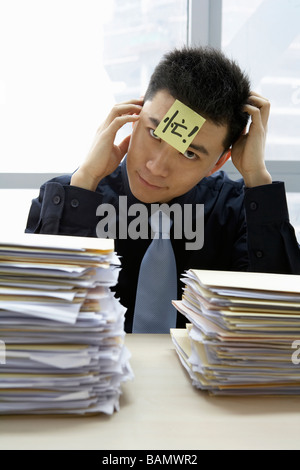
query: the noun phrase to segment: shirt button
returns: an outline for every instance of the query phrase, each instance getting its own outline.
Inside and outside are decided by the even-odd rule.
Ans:
[[[256,252],[256,257],[258,258],[262,258],[263,256],[263,252],[259,250],[257,251]]]
[[[73,199],[72,201],[71,199],[71,207],[76,208],[79,206],[79,201],[77,199]]]
[[[58,205],[61,201],[61,197],[59,195],[55,195],[57,196],[54,196],[52,200],[53,204]]]
[[[258,205],[257,203],[253,201],[253,202],[250,203],[250,209],[253,211],[257,210],[258,206]]]

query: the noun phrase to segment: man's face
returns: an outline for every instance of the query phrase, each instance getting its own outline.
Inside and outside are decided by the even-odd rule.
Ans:
[[[127,156],[127,168],[130,187],[133,194],[138,200],[147,203],[161,203],[168,202],[192,189],[202,178],[208,175],[215,166],[224,149],[223,143],[227,132],[227,126],[218,126],[209,121],[205,122],[191,144],[187,151],[183,154],[155,135],[155,130],[175,100],[167,91],[159,91],[152,100],[145,103],[141,112],[139,121],[135,124],[130,143]]]

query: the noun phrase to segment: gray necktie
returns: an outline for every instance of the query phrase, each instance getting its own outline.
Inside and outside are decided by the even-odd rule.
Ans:
[[[177,311],[172,305],[172,300],[177,299],[177,271],[175,258],[170,238],[170,230],[171,222],[169,217],[160,210],[151,216],[150,222],[154,237],[143,258],[140,268],[133,324],[133,333],[169,333],[170,329],[176,326],[176,319]]]

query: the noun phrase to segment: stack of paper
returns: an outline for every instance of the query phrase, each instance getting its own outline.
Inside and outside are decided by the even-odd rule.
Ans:
[[[107,240],[73,237],[24,234],[16,240],[0,241],[0,340],[1,344],[0,361],[0,414],[66,414],[86,414],[102,412],[110,414],[119,409],[119,400],[122,382],[133,377],[129,362],[129,353],[124,344],[124,316],[125,310],[114,296],[110,288],[117,283],[120,263],[114,252],[113,240]]]
[[[215,395],[244,395],[255,394],[280,395],[291,394],[300,395],[300,276],[257,273],[190,270],[183,279],[185,287],[181,301],[173,301],[174,305],[189,321],[186,330],[171,330],[172,338],[182,363],[188,371],[194,385]]]

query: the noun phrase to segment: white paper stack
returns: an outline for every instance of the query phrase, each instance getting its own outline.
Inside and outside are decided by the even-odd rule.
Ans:
[[[113,240],[108,240],[73,237],[24,234],[15,240],[0,240],[0,339],[5,360],[0,361],[0,414],[75,414],[83,415],[102,412],[110,414],[119,409],[119,399],[121,392],[121,383],[133,377],[129,362],[129,352],[124,344],[124,309],[111,291],[111,287],[117,283],[120,266],[119,260],[115,254]]]
[[[257,273],[190,270],[183,279],[185,286],[182,300],[173,302],[176,307],[188,320],[187,328],[182,330],[171,329],[171,335],[180,359],[190,375],[193,385],[214,395],[300,395],[300,276]]]

